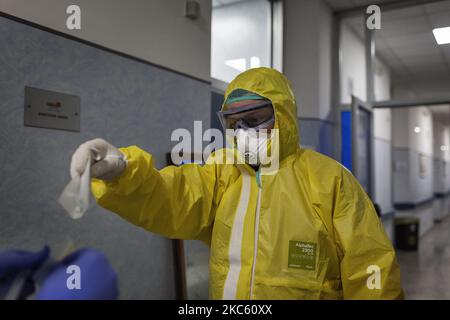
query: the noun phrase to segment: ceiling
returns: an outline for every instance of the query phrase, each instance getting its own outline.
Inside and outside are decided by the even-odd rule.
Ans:
[[[383,12],[381,16],[381,29],[375,32],[376,55],[390,68],[393,87],[401,87],[403,92],[407,91],[415,97],[425,98],[429,97],[450,96],[450,44],[444,45],[437,44],[432,33],[433,28],[450,26],[450,0]],[[345,21],[360,38],[364,38],[363,20],[359,18],[349,18]],[[348,2],[331,0],[328,2]]]
[[[368,6],[374,4],[383,4],[387,3],[398,2],[398,0],[325,0],[326,3],[335,11],[341,11],[355,8],[364,6]]]

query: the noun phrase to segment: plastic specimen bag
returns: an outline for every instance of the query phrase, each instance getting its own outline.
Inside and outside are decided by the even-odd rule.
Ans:
[[[64,189],[58,200],[59,204],[60,203],[73,219],[80,219],[89,208],[90,202],[90,182],[91,178],[90,171],[90,158],[87,162],[83,175],[74,177],[67,185]]]

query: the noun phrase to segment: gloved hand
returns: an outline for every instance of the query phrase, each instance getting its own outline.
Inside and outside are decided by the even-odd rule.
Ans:
[[[49,247],[45,246],[41,251],[35,253],[21,250],[11,250],[5,251],[0,253],[0,278],[4,278],[10,274],[27,269],[37,268],[48,258],[50,251]]]
[[[9,250],[0,253],[0,299],[5,299],[10,291],[12,285],[16,279],[16,277],[25,272],[26,279],[22,287],[15,297],[8,297],[14,299],[24,299],[32,293],[35,289],[34,284],[31,278],[33,273],[49,256],[50,251],[48,246],[46,246],[40,251],[35,253],[21,250]]]
[[[55,266],[46,277],[36,295],[36,300],[110,300],[118,298],[118,285],[116,272],[113,270],[104,254],[99,251],[91,249],[81,249],[68,256]],[[73,265],[78,267],[79,273],[68,268]],[[76,286],[77,282],[74,277],[79,277],[79,287]]]
[[[86,163],[90,158],[91,166],[91,176],[95,178],[106,180],[112,180],[120,176],[126,167],[126,160],[124,155],[115,147],[103,139],[98,138],[93,140],[88,141],[80,145],[75,152],[72,157],[70,169],[71,177],[73,178],[78,175],[82,175],[86,167]]]

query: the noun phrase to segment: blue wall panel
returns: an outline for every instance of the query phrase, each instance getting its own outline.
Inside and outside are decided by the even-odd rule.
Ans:
[[[342,140],[341,145],[342,151],[341,149],[342,164],[348,169],[352,172],[352,126],[351,124],[352,120],[352,116],[351,111],[341,111],[341,128],[342,132],[341,136]]]

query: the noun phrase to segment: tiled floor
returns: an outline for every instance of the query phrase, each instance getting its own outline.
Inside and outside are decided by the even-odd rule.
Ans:
[[[448,215],[441,223],[437,224],[420,239],[418,252],[409,252],[397,250],[398,259],[401,269],[402,277],[402,281],[405,292],[406,299],[450,299],[450,218]]]

